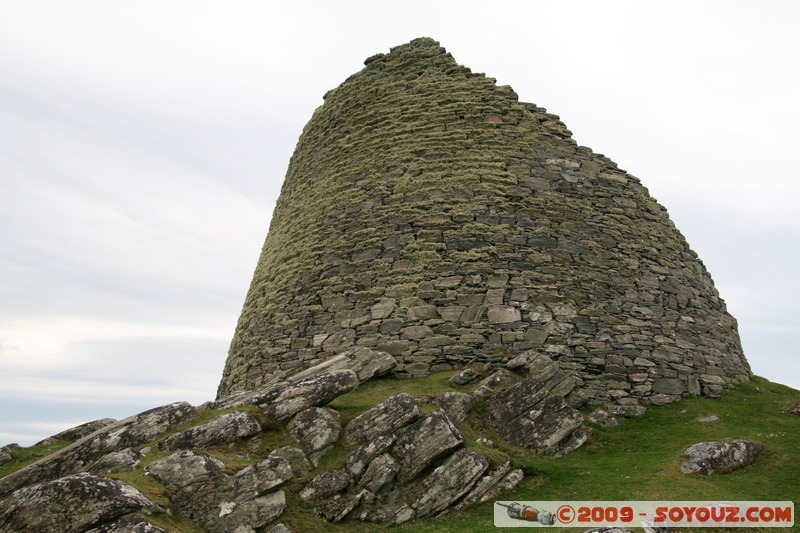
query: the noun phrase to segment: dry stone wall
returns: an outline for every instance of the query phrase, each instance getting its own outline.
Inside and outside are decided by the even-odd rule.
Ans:
[[[645,187],[609,159],[575,143],[559,118],[532,104],[521,103],[512,89],[460,65],[435,41],[423,37],[366,60],[366,67],[329,93],[306,126],[292,159],[231,346],[218,397],[256,388],[277,373],[307,368],[356,345],[388,352],[400,361],[395,374],[413,376],[480,363],[498,367],[524,351],[538,350],[581,377],[584,390],[594,399],[665,403],[686,395],[717,395],[727,386],[749,378],[750,370],[741,349],[735,319],[729,315],[705,267]]]

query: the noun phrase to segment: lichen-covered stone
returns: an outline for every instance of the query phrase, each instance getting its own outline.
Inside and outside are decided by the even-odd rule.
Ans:
[[[138,446],[156,438],[190,417],[196,409],[186,402],[178,402],[147,411],[106,426],[62,449],[26,467],[0,479],[0,496],[6,495],[18,488],[84,471],[106,454]]]
[[[246,468],[231,477],[224,473],[224,464],[204,453],[187,450],[175,453],[148,466],[145,470],[167,488],[176,511],[200,523],[205,530],[214,533],[224,533],[236,531],[253,531],[280,516],[286,505],[284,492],[275,490],[293,477],[290,463],[281,457],[270,455],[264,461]]]
[[[534,105],[520,102],[512,89],[460,65],[432,39],[421,38],[370,58],[365,68],[328,93],[305,128],[293,155],[231,346],[217,397],[259,388],[275,374],[303,369],[362,345],[388,352],[399,362],[393,373],[412,377],[480,362],[496,368],[528,349],[551,355],[564,370],[573,370],[592,399],[600,404],[631,396],[645,403],[663,403],[686,395],[719,395],[725,388],[750,378],[750,369],[741,351],[736,322],[729,314],[702,262],[640,181],[603,156],[576,144],[559,118]]]
[[[351,370],[347,369],[320,373],[295,381],[277,381],[249,393],[232,396],[216,403],[216,408],[228,408],[246,405],[256,405],[262,408],[266,414],[280,420],[285,420],[304,410],[314,406],[324,406],[339,396],[354,389],[360,383],[357,374]]]
[[[202,448],[214,445],[232,442],[238,439],[254,435],[261,431],[261,426],[253,416],[247,413],[237,411],[218,416],[206,423],[170,436],[158,443],[159,449],[169,451],[184,449]]]
[[[59,440],[69,442],[74,442],[102,428],[117,422],[117,420],[112,418],[105,418],[88,422],[63,431],[40,442],[37,445],[45,443],[52,440]]]
[[[134,470],[141,460],[143,454],[131,448],[127,448],[116,452],[112,452],[102,457],[86,470],[91,473],[100,475],[112,473],[130,471]]]
[[[761,451],[762,445],[742,439],[736,439],[729,441],[723,441],[701,442],[688,447],[684,453],[688,460],[681,467],[681,472],[688,474],[696,473],[709,475],[717,473],[724,473],[737,470],[753,462]]]
[[[15,492],[8,498],[0,502],[0,532],[34,532],[55,531],[67,533],[84,531],[108,522],[112,522],[118,517],[141,510],[158,511],[158,507],[147,499],[134,488],[119,481],[86,473],[81,473],[26,487]]]
[[[415,423],[400,430],[394,443],[390,449],[391,455],[397,459],[400,467],[397,475],[399,482],[406,482],[413,479],[421,473],[436,460],[446,455],[463,444],[463,437],[443,412],[436,412],[423,417]]]
[[[318,475],[307,484],[300,493],[300,498],[306,501],[316,501],[328,498],[344,490],[349,486],[351,479],[350,475],[345,470],[337,470],[324,472]]]
[[[469,394],[453,391],[448,391],[438,396],[434,399],[434,403],[443,409],[451,421],[455,424],[459,424],[464,420],[475,405],[475,400],[473,396]]]
[[[406,393],[401,393],[387,399],[353,419],[347,426],[345,430],[345,440],[352,445],[364,444],[376,438],[397,430],[419,418],[421,413],[413,397]]]
[[[303,447],[309,454],[314,463],[338,440],[341,430],[338,412],[330,409],[313,407],[298,413],[287,425],[288,431]]]
[[[424,517],[436,514],[444,510],[462,496],[468,492],[489,466],[488,460],[472,451],[461,449],[454,453],[441,465],[434,470],[424,481],[422,487],[423,496],[411,506],[416,512],[417,517]]]
[[[144,517],[138,514],[131,514],[122,517],[114,522],[102,525],[87,531],[86,533],[168,533],[167,531],[159,527],[153,525]]]

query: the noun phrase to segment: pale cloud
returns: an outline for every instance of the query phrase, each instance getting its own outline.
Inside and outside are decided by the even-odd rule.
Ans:
[[[30,443],[90,418],[124,417],[160,404],[184,399],[197,403],[213,398],[227,349],[294,145],[324,93],[361,68],[364,58],[422,35],[436,38],[463,64],[512,86],[524,101],[536,103],[561,116],[579,143],[605,154],[641,180],[664,206],[708,267],[732,313],[738,318],[744,346],[756,373],[800,388],[800,330],[792,305],[800,296],[800,222],[794,200],[800,193],[791,158],[800,142],[800,73],[793,67],[800,44],[800,4],[793,2],[674,1],[670,3],[559,1],[485,3],[409,1],[400,10],[369,2],[139,2],[8,0],[0,8],[0,439]]]

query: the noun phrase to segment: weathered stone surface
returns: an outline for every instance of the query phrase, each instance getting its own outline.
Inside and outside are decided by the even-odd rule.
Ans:
[[[229,478],[233,486],[234,498],[238,501],[253,499],[266,492],[281,486],[294,477],[291,464],[281,456],[271,455],[262,461],[245,468]]]
[[[485,386],[494,390],[495,389],[501,386],[518,380],[518,378],[515,374],[504,369],[500,369],[493,373],[489,376],[479,382],[478,387]]]
[[[461,449],[452,454],[445,462],[434,470],[425,480],[422,487],[423,496],[411,506],[416,512],[417,517],[424,517],[436,514],[444,510],[469,491],[482,474],[488,469],[489,463],[487,459],[469,450]]]
[[[223,463],[205,453],[188,450],[175,453],[163,459],[154,462],[145,468],[145,473],[155,478],[180,500],[183,494],[198,491],[203,486],[216,479],[225,477]]]
[[[496,498],[502,491],[514,489],[524,477],[524,472],[520,469],[510,469],[510,463],[507,462],[491,470],[478,480],[470,490],[454,508],[461,509]]]
[[[370,493],[376,494],[388,484],[394,480],[400,468],[398,462],[390,455],[385,453],[372,460],[366,470],[358,481],[358,485],[372,492]]]
[[[464,420],[475,405],[475,400],[472,395],[464,393],[452,391],[448,391],[435,398],[434,403],[438,406],[442,408],[449,418],[454,424],[458,424]]]
[[[684,453],[688,460],[681,467],[681,472],[688,474],[696,473],[710,475],[716,473],[724,473],[737,470],[753,462],[761,450],[762,445],[741,439],[737,439],[730,441],[715,441],[698,443],[688,447]]]
[[[288,528],[288,527],[281,523],[280,523],[268,530],[267,533],[292,533],[292,530]]]
[[[219,444],[232,442],[238,439],[254,435],[261,431],[261,426],[253,416],[247,413],[237,411],[221,415],[204,424],[170,436],[158,443],[158,448],[162,450],[171,451],[186,449],[202,448]]]
[[[474,381],[483,375],[470,368],[465,368],[460,372],[451,377],[449,381],[457,385],[465,385]]]
[[[627,418],[633,418],[641,416],[646,412],[646,407],[638,405],[609,405],[605,407],[609,413]]]
[[[716,415],[709,415],[711,416],[702,417],[698,418],[697,421],[703,423],[707,423],[719,421],[721,419]]]
[[[117,420],[112,418],[105,418],[88,422],[66,430],[50,437],[36,444],[38,445],[53,440],[59,440],[69,442],[74,442],[102,428],[117,422]]]
[[[543,454],[559,455],[570,451],[584,442],[588,436],[586,430],[581,430],[574,440],[569,439],[579,428],[584,428],[582,415],[567,404],[562,396],[549,394],[551,390],[565,378],[562,371],[556,367],[555,371],[528,378],[506,390],[499,393],[487,400],[488,420],[490,424],[500,436],[509,442],[529,448]]]
[[[268,385],[261,389],[249,393],[237,395],[217,402],[216,407],[221,408],[229,408],[244,405],[256,405],[262,408],[266,414],[280,420],[286,420],[301,411],[314,406],[323,406],[339,396],[354,389],[359,383],[358,376],[352,370],[346,369],[318,374],[292,382],[282,381]]]
[[[67,533],[84,531],[108,522],[112,522],[118,517],[141,510],[155,511],[159,509],[134,488],[118,481],[85,473],[81,473],[19,489],[5,500],[0,501],[0,532],[30,532],[57,531]]]
[[[361,520],[380,524],[385,527],[389,527],[402,524],[411,520],[416,516],[413,510],[410,506],[403,504],[383,504],[385,505],[376,506],[366,509],[360,513],[359,518]]]
[[[140,515],[136,514],[129,514],[111,523],[102,525],[85,533],[168,533],[167,531],[151,524],[147,519]]]
[[[351,370],[356,373],[360,382],[366,381],[374,377],[385,375],[397,366],[397,360],[386,352],[376,351],[366,347],[349,349],[325,360],[321,363],[310,368],[292,375],[290,379],[294,381],[307,378],[325,372],[330,372],[342,370]]]
[[[591,422],[599,425],[603,427],[608,428],[615,427],[619,425],[619,421],[615,418],[607,411],[603,409],[598,408],[591,413],[587,416],[587,420]]]
[[[88,472],[100,475],[112,473],[129,471],[134,470],[142,458],[142,454],[130,447],[120,451],[110,453],[102,457],[87,469]]]
[[[393,432],[419,418],[421,414],[413,397],[406,393],[402,393],[391,397],[353,419],[347,426],[345,430],[345,440],[352,445],[363,444],[383,435]]]
[[[344,490],[349,486],[351,479],[349,474],[344,470],[326,471],[318,475],[307,484],[299,494],[300,498],[306,501],[319,501],[330,497]]]
[[[144,412],[104,427],[66,447],[26,467],[0,479],[0,497],[21,487],[65,476],[83,471],[106,454],[128,448],[132,448],[154,439],[188,418],[194,413],[194,408],[186,402],[178,402]]]
[[[422,418],[411,425],[400,430],[394,443],[390,449],[392,456],[396,458],[400,466],[397,476],[400,482],[406,482],[412,480],[436,460],[442,457],[463,444],[463,437],[444,413],[435,412]]]
[[[285,508],[285,494],[281,491],[268,492],[280,486],[293,477],[290,465],[284,458],[272,455],[258,464],[249,466],[233,476],[224,474],[224,464],[202,452],[182,451],[150,464],[144,471],[166,486],[176,511],[200,523],[205,530],[215,533],[224,533],[234,531],[253,531],[280,516]]]
[[[396,437],[394,434],[380,436],[369,441],[353,452],[344,460],[344,468],[355,478],[360,477],[373,459],[387,450],[393,444]]]
[[[310,455],[312,462],[316,464],[318,460],[339,438],[341,431],[338,412],[330,409],[313,407],[298,413],[287,425],[288,431],[303,447]]]
[[[270,456],[281,458],[289,464],[291,471],[295,477],[302,477],[312,471],[313,467],[301,449],[289,446],[285,446],[275,450],[270,453]]]
[[[329,522],[338,522],[342,520],[364,499],[369,497],[368,491],[364,490],[353,496],[337,496],[315,507],[316,514],[321,518]]]

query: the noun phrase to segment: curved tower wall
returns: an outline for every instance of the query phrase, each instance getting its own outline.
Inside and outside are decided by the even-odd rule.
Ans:
[[[740,345],[736,321],[727,312],[704,265],[644,186],[607,158],[577,145],[559,118],[534,105],[520,102],[512,89],[460,65],[432,39],[418,39],[366,60],[366,67],[329,93],[304,129],[291,162],[234,337],[218,394],[222,396],[259,386],[274,371],[300,369],[355,345],[387,351],[401,361],[396,373],[414,376],[480,362],[498,365],[527,349],[541,350],[580,376],[588,393],[598,400],[631,397],[660,404],[686,395],[717,394],[726,386],[749,378],[750,371]]]

